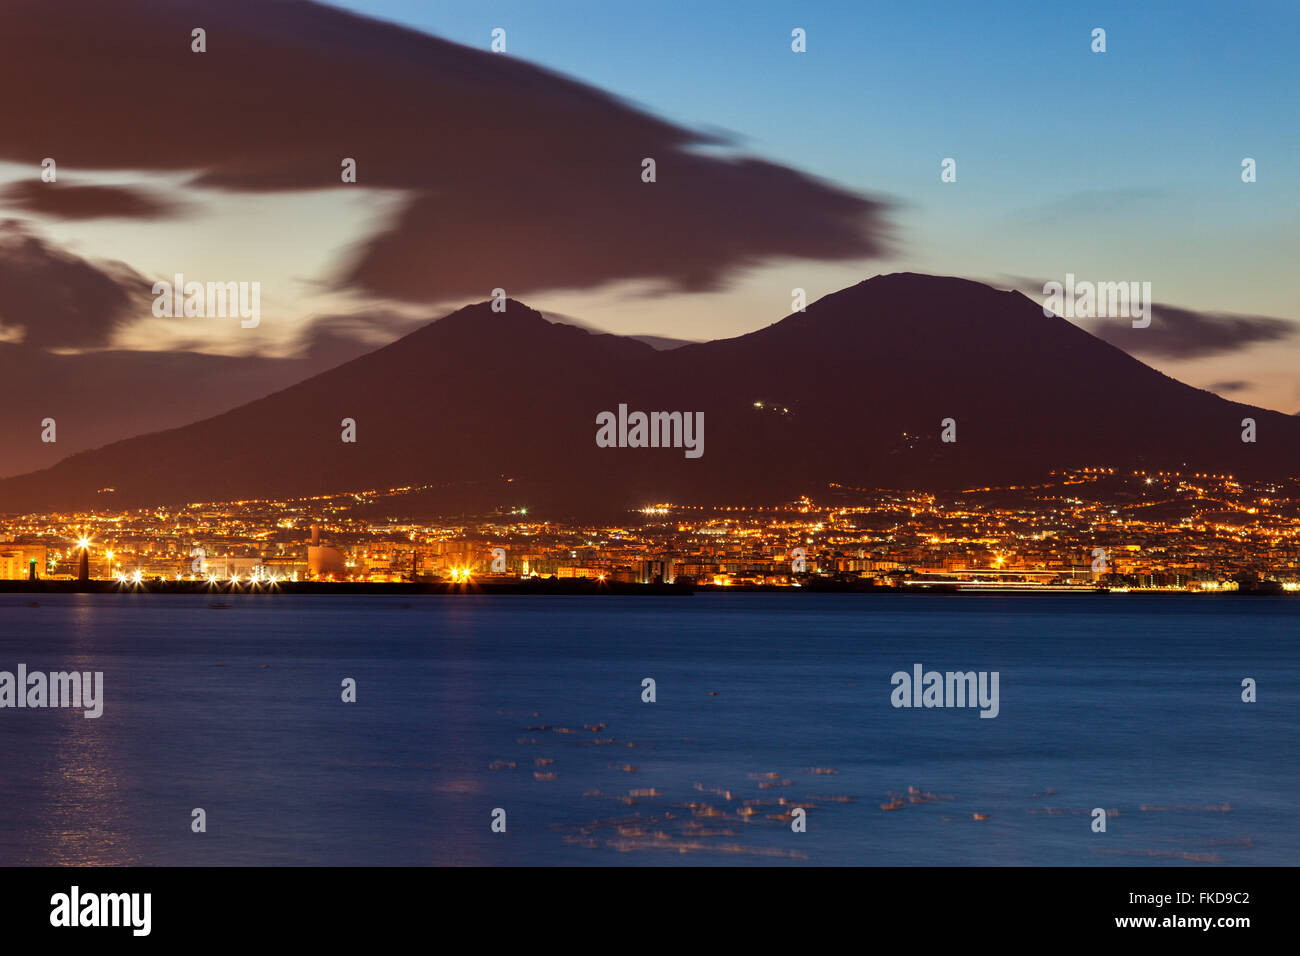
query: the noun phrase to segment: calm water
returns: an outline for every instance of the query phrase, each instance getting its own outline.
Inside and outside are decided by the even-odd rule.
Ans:
[[[0,670],[103,670],[105,715],[92,721],[71,710],[0,709],[0,863],[259,864],[1295,864],[1300,858],[1300,599],[1187,596],[959,597],[734,594],[655,598],[412,597],[228,598],[229,611],[192,596],[33,596],[0,596]],[[981,720],[976,709],[894,709],[889,676],[918,662],[936,670],[999,671],[1000,715]],[[793,805],[807,808],[807,833],[793,833],[784,815]],[[1093,807],[1117,810],[1103,835],[1089,831]],[[1258,681],[1258,703],[1240,701],[1244,676]],[[341,703],[341,680],[357,680],[358,702]],[[506,809],[507,833],[490,832],[492,809]],[[194,807],[207,810],[207,833],[189,830]],[[656,703],[641,702],[643,677],[656,680]]]

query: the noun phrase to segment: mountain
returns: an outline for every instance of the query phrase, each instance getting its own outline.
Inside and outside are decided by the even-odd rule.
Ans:
[[[485,303],[463,308],[389,345],[281,391],[185,427],[137,437],[73,456],[46,470],[0,482],[0,510],[12,512],[101,505],[134,506],[430,485],[430,507],[455,512],[510,504],[555,517],[610,515],[651,503],[772,504],[837,483],[849,486],[947,488],[1033,479],[1055,468],[1100,465],[1282,477],[1300,475],[1300,420],[1231,401],[1172,380],[1020,295],[957,278],[896,274],[867,279],[753,334],[659,351],[640,341],[550,323],[539,313],[513,300],[498,314]],[[595,445],[597,414],[628,410],[704,412],[704,455],[692,460],[682,448],[602,448]],[[1258,442],[1240,441],[1245,416],[1257,420]],[[941,420],[955,418],[957,442],[940,442]],[[356,443],[340,441],[344,418],[356,420]]]
[[[692,343],[696,340],[689,340],[667,337],[651,335],[635,335],[630,337],[650,345],[657,350],[668,350]]]
[[[650,345],[657,350],[668,350],[688,344],[692,344],[698,340],[676,338],[647,334],[625,335],[625,337]],[[605,334],[604,330],[567,314],[550,311],[540,313],[548,320],[553,323],[573,326],[583,330],[597,334]]]
[[[277,388],[281,388],[335,365],[348,342],[332,343],[328,352],[297,358],[235,357],[189,352],[162,352],[105,350],[76,354],[55,354],[34,346],[0,342],[0,380],[5,383],[4,428],[0,430],[0,476],[12,476],[52,466],[69,455],[147,432],[189,424],[202,415],[226,411]],[[55,419],[57,442],[41,441],[43,419]],[[355,342],[350,357],[368,348]]]

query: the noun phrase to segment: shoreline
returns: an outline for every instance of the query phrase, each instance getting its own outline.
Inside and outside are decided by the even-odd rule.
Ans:
[[[1022,587],[937,581],[896,586],[876,586],[861,582],[810,581],[798,587],[763,584],[644,584],[586,579],[483,579],[466,582],[307,582],[245,583],[194,581],[156,581],[124,584],[115,580],[0,580],[0,594],[15,594],[204,595],[215,597],[226,595],[448,595],[689,596],[699,593],[934,595],[950,596],[965,594],[1029,596],[1036,595],[1098,596],[1115,593],[1134,594],[1233,595],[1247,597],[1288,595],[1289,591],[1251,588],[1232,591],[1197,591],[1162,589],[1116,589],[1086,586]]]
[[[93,594],[131,595],[137,594],[256,595],[288,595],[365,594],[388,595],[498,594],[617,595],[635,594],[652,595],[691,595],[694,588],[674,585],[613,582],[585,579],[485,580],[468,582],[296,582],[290,581],[253,583],[224,581],[213,584],[206,581],[146,581],[125,584],[115,580],[0,581],[0,593]]]

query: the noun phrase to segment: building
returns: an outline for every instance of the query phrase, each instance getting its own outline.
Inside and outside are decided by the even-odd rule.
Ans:
[[[40,545],[9,543],[0,543],[0,579],[24,580],[29,577],[31,565],[34,560],[38,577],[46,577],[47,549],[45,545]]]

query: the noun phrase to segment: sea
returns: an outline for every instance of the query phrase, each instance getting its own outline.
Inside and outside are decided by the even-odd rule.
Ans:
[[[87,719],[79,708],[0,708],[0,865],[730,865],[816,866],[1043,865],[1296,865],[1300,853],[1300,598],[1161,594],[940,595],[700,593],[690,596],[419,596],[157,595],[0,595],[0,672],[103,672],[102,716]],[[895,706],[918,664],[922,673],[973,672],[997,678],[997,706]]]

